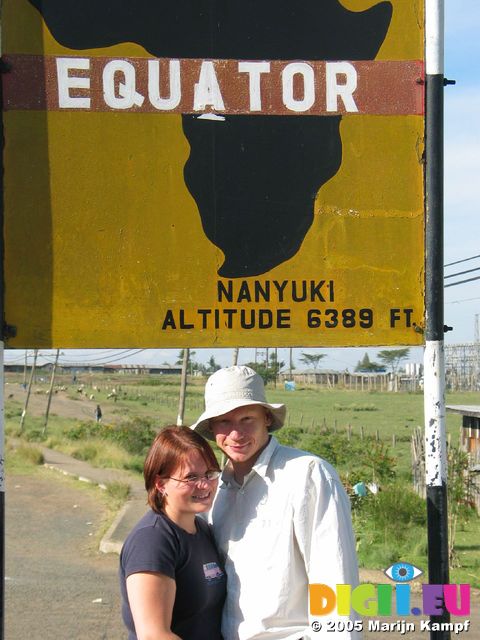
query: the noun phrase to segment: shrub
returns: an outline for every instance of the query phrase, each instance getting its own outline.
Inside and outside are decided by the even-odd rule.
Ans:
[[[359,405],[354,403],[352,404],[346,405],[335,403],[333,408],[337,411],[352,411],[356,412],[367,411],[376,411],[379,409],[373,404],[365,404]]]
[[[119,444],[129,453],[135,455],[145,455],[153,440],[157,433],[157,429],[153,425],[147,418],[136,417],[130,420],[124,421],[119,424],[112,427],[109,431],[108,437]]]
[[[98,448],[94,444],[88,443],[84,443],[77,448],[73,450],[71,454],[74,458],[85,461],[93,461],[97,456],[98,452]]]
[[[6,423],[5,426],[5,434],[10,437],[15,438],[21,437],[22,433],[19,424],[15,423],[14,424],[10,423]]]
[[[132,456],[124,465],[124,469],[138,473],[143,474],[144,456]]]
[[[101,433],[100,433],[104,426],[102,423],[98,423],[93,421],[83,421],[78,423],[77,423],[72,427],[68,427],[65,431],[65,436],[71,440],[82,440],[87,439],[93,437],[102,437]]]
[[[326,429],[315,433],[309,433],[297,428],[287,427],[278,432],[278,438],[281,443],[311,452],[325,459],[337,468],[340,472],[344,471],[348,477],[348,484],[354,484],[359,481],[371,482],[390,481],[395,477],[395,458],[390,456],[387,445],[381,441],[376,441],[374,437],[368,436],[363,439],[356,435],[352,435],[350,439],[345,433],[337,433]]]
[[[25,439],[30,442],[44,442],[47,438],[46,434],[44,433],[44,429],[39,427],[35,427],[30,429],[23,434]]]
[[[19,407],[17,408],[10,408],[5,410],[5,419],[11,419],[21,417],[23,409]]]
[[[106,484],[106,492],[109,498],[114,500],[115,504],[120,504],[126,501],[129,496],[130,492],[130,486],[126,483],[116,481]]]
[[[289,427],[287,426],[282,428],[282,430],[276,434],[277,439],[284,445],[299,448],[301,448],[300,443],[302,439],[303,435],[303,431],[301,428]]]
[[[390,563],[403,558],[411,558],[426,555],[426,514],[425,501],[403,485],[393,484],[387,486],[376,495],[370,494],[363,498],[357,498],[352,501],[352,511],[354,526],[358,541],[358,549],[359,559],[362,565],[384,568]]]
[[[19,457],[24,461],[31,464],[36,465],[42,465],[44,462],[44,457],[42,453],[38,448],[28,445],[21,445],[15,449],[15,455]]]
[[[460,446],[449,446],[448,451],[448,539],[450,566],[461,566],[460,557],[455,549],[456,537],[458,527],[464,525],[469,518],[473,517],[476,513],[476,499],[480,491],[479,486],[475,480],[470,469],[470,462],[468,453],[463,450]]]
[[[135,455],[145,455],[153,440],[157,432],[152,423],[148,418],[137,417],[123,421],[118,424],[99,423],[92,421],[86,421],[79,423],[64,433],[72,440],[81,440],[95,438],[109,440],[116,443],[129,453]]]

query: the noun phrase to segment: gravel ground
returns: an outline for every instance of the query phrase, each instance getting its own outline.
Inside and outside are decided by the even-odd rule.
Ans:
[[[120,614],[120,600],[117,574],[118,558],[116,554],[101,554],[96,550],[98,543],[98,530],[105,516],[105,507],[93,492],[48,472],[32,476],[8,476],[6,486],[6,557],[5,636],[7,640],[123,640],[126,636]]]

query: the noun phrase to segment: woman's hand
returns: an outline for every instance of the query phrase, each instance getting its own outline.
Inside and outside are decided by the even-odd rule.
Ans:
[[[145,572],[131,574],[126,580],[127,594],[138,640],[183,640],[171,631],[171,622],[176,590],[175,580],[159,573]]]

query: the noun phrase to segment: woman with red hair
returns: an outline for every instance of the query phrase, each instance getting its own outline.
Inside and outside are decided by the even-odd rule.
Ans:
[[[210,509],[217,487],[220,469],[212,449],[206,440],[187,427],[170,426],[159,432],[147,455],[144,466],[144,476],[150,509],[134,528],[125,542],[120,557],[120,575],[122,598],[122,615],[129,632],[128,640],[221,640],[220,624],[226,585],[225,574],[212,536],[206,521],[198,515]]]

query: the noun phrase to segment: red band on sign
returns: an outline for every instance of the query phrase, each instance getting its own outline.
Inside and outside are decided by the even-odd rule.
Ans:
[[[277,115],[424,115],[424,66],[422,61],[257,61],[178,59],[36,56],[27,55],[3,56],[11,71],[3,75],[4,110],[72,111],[170,113]]]

